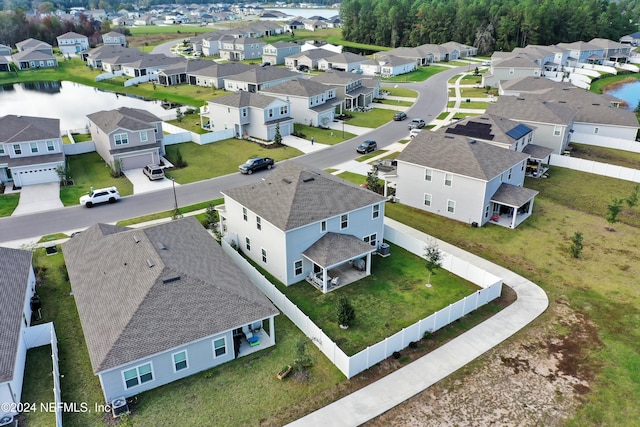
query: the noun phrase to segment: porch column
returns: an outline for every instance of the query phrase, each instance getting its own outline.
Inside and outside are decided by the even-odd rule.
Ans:
[[[323,268],[323,293],[325,293],[326,294],[328,290],[327,281],[327,269],[325,268]]]
[[[383,191],[383,196],[386,197],[387,197],[387,180],[383,178],[383,186],[384,184]]]
[[[517,208],[514,207],[513,210],[512,218],[511,223],[511,227],[512,229],[515,228],[517,216]]]
[[[275,345],[275,333],[274,320],[274,316],[271,316],[269,319],[270,343],[271,345]]]
[[[530,201],[528,212],[529,215],[533,214],[532,213],[533,206],[534,202],[534,198],[533,197]]]
[[[367,255],[366,264],[366,274],[369,275],[370,275],[371,267],[371,257],[372,253],[370,251]]]

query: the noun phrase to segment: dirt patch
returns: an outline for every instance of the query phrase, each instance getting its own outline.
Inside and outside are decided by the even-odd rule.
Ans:
[[[527,329],[506,343],[491,351],[474,363],[367,424],[373,426],[483,426],[487,425],[552,426],[561,425],[574,414],[584,395],[590,391],[590,383],[594,376],[594,362],[589,360],[589,354],[592,349],[601,345],[594,324],[584,314],[574,311],[562,297],[552,305],[551,322]]]

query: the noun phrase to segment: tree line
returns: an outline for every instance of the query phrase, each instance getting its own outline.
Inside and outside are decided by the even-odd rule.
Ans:
[[[633,0],[610,1],[606,0],[342,0],[340,14],[343,25],[343,38],[348,41],[389,47],[416,46],[427,43],[439,44],[454,41],[478,47],[481,54],[497,51],[510,51],[514,48],[532,44],[547,45],[563,42],[588,41],[596,37],[618,40],[621,36],[638,31],[640,15],[640,2]]]

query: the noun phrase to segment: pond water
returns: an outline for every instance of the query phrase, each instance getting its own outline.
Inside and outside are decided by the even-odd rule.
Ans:
[[[627,109],[634,110],[640,101],[640,80],[636,80],[638,81],[623,84],[615,88],[616,89],[606,91],[607,94],[621,99],[625,101],[628,105]]]
[[[149,100],[129,95],[105,91],[92,87],[66,81],[60,82],[44,82],[24,83],[0,86],[0,116],[11,114],[60,119],[61,130],[84,129],[88,122],[86,116],[99,111],[116,109],[120,107],[127,107],[143,109],[163,119],[170,118],[172,111],[162,107],[161,101],[155,100]]]

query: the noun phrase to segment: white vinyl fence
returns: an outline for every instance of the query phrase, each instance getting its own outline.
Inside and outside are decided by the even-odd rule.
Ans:
[[[210,132],[203,134],[198,134],[194,132],[186,131],[185,129],[163,122],[162,127],[163,131],[168,133],[163,136],[164,145],[171,145],[179,143],[192,141],[198,144],[202,145],[227,139],[234,137],[234,133],[233,129],[226,129]]]
[[[640,170],[588,160],[567,156],[563,156],[555,154],[551,154],[550,164],[554,166],[562,167],[589,173],[635,182],[640,182]]]
[[[609,137],[604,137],[592,134],[588,134],[575,132],[571,134],[571,142],[588,145],[598,146],[608,148],[640,153],[640,142],[626,139],[613,138]]]
[[[60,379],[58,363],[58,357],[57,338],[52,321],[47,323],[28,327],[25,331],[25,342],[27,349],[38,347],[45,345],[51,345],[52,371],[54,387],[53,386],[54,400],[56,404],[56,427],[62,427],[62,409],[63,409],[61,397]]]
[[[406,348],[410,342],[420,340],[426,332],[433,332],[449,324],[481,306],[500,296],[502,285],[501,279],[465,261],[443,252],[442,268],[476,284],[482,289],[421,320],[376,344],[350,357],[343,352],[315,323],[251,265],[223,239],[222,246],[224,250],[253,282],[329,359],[346,377],[350,378],[389,357],[395,352]],[[425,242],[407,235],[385,224],[385,239],[423,258]]]

